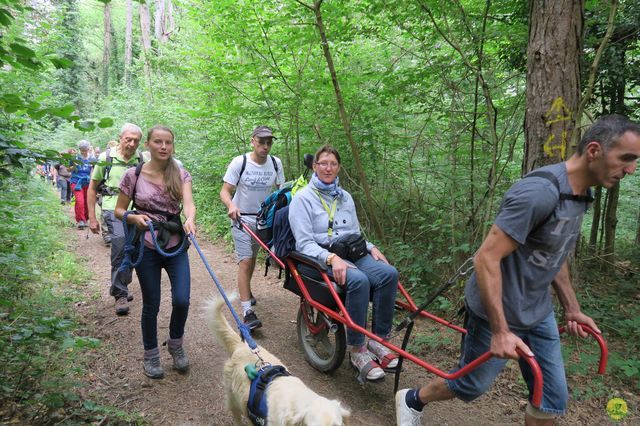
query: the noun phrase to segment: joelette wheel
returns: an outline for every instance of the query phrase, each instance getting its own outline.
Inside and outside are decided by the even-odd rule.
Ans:
[[[326,373],[336,370],[341,364],[344,358],[346,351],[346,334],[344,324],[333,322],[330,328],[327,317],[321,312],[315,309],[307,302],[303,301],[300,306],[297,318],[297,331],[299,343],[304,353],[305,358],[309,364],[319,371]]]

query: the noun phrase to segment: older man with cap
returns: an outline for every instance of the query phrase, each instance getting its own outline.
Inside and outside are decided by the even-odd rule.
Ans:
[[[269,155],[274,138],[271,128],[264,126],[258,126],[253,131],[251,140],[252,152],[235,157],[229,165],[223,179],[223,184],[220,194],[220,198],[227,208],[229,217],[232,221],[232,234],[235,246],[236,258],[239,268],[237,280],[244,320],[245,324],[252,330],[262,326],[252,307],[256,303],[251,292],[250,281],[255,268],[256,258],[259,246],[241,227],[233,225],[241,221],[255,231],[257,213],[262,203],[275,187],[279,187],[285,180],[281,160],[276,157]]]

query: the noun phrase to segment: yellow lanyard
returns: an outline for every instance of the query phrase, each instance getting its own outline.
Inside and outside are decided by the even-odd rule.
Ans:
[[[331,207],[329,207],[321,195],[319,191],[314,190],[318,196],[321,202],[323,207],[328,215],[328,236],[331,237],[333,228],[333,222],[335,214],[337,207],[337,197],[333,199]]]

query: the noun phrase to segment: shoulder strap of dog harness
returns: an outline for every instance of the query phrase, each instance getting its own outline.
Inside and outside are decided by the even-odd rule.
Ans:
[[[273,366],[270,365],[259,370],[256,378],[252,380],[248,401],[247,403],[248,415],[254,425],[266,425],[268,410],[266,396],[266,391],[267,387],[276,377],[288,376],[292,375],[286,370],[284,366],[279,365]]]

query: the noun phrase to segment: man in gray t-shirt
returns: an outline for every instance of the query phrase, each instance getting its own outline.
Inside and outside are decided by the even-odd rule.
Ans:
[[[600,185],[610,189],[626,175],[635,172],[640,152],[640,125],[618,115],[610,115],[598,119],[583,136],[574,155],[565,162],[538,169],[512,186],[505,195],[495,222],[474,258],[475,271],[465,289],[468,315],[464,342],[459,367],[464,367],[488,350],[495,356],[466,375],[454,380],[437,378],[423,387],[401,390],[396,395],[396,417],[399,425],[419,424],[424,406],[430,402],[456,398],[471,401],[486,392],[509,359],[518,359],[520,354],[535,358],[542,371],[544,387],[541,404],[535,407],[530,400],[525,413],[525,424],[553,424],[555,417],[564,414],[569,399],[557,325],[552,307],[551,286],[563,308],[568,334],[587,337],[581,323],[600,333],[594,321],[582,312],[571,283],[566,256],[573,250],[579,235],[583,216],[589,205],[591,186]],[[520,367],[531,394],[534,385],[532,372],[527,362],[520,361]]]
[[[282,164],[279,158],[269,155],[274,138],[271,129],[265,126],[258,126],[253,131],[251,141],[253,152],[236,157],[231,161],[223,178],[223,185],[219,196],[228,210],[228,217],[234,222],[241,221],[255,231],[256,216],[263,201],[274,189],[284,183],[284,174]],[[232,233],[239,269],[237,278],[241,304],[245,324],[251,329],[259,328],[262,324],[251,307],[256,302],[251,293],[250,282],[255,266],[259,246],[244,230],[232,225]]]

